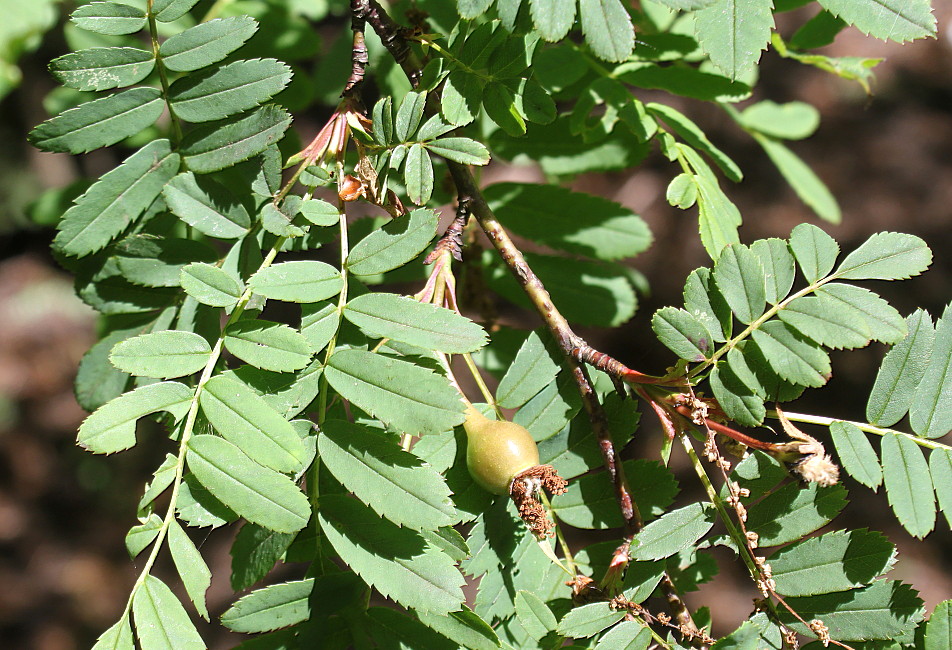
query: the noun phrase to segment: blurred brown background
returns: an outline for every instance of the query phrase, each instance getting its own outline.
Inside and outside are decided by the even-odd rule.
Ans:
[[[53,86],[44,63],[63,52],[55,29],[37,51],[22,57],[23,83],[0,102],[0,289],[0,647],[63,650],[86,647],[119,615],[137,571],[125,552],[122,537],[135,520],[134,502],[165,449],[155,437],[116,457],[102,458],[83,453],[74,444],[75,431],[84,415],[72,396],[72,380],[78,360],[95,339],[95,315],[74,297],[71,282],[47,252],[53,231],[30,222],[26,208],[45,188],[63,186],[81,174],[100,174],[113,164],[108,157],[88,156],[80,163],[65,156],[39,153],[24,143],[27,131],[45,117],[41,100]],[[938,1],[939,39],[904,45],[874,41],[848,29],[825,54],[882,57],[873,96],[868,98],[859,86],[766,53],[756,99],[807,100],[822,111],[821,128],[811,139],[791,144],[828,185],[843,206],[843,225],[821,224],[848,250],[879,229],[918,233],[937,255],[930,273],[909,282],[875,287],[905,314],[921,305],[937,316],[952,296],[952,4]],[[664,201],[665,186],[675,170],[657,154],[631,172],[583,176],[571,184],[577,189],[606,196],[637,210],[647,219],[657,240],[651,250],[631,263],[651,281],[651,295],[642,297],[638,316],[616,331],[583,331],[589,340],[634,367],[656,373],[673,361],[665,349],[653,344],[648,324],[656,307],[679,303],[684,275],[707,261],[698,241],[694,210],[682,214]],[[747,174],[744,183],[725,188],[744,214],[743,239],[787,235],[795,224],[816,219],[785,184],[760,149],[723,114],[697,103],[667,99],[692,116]],[[943,519],[926,542],[918,542],[899,529],[883,498],[847,479],[853,502],[835,523],[884,530],[899,547],[901,557],[892,575],[914,583],[929,606],[952,595],[952,535]],[[809,392],[790,409],[860,420],[883,348],[875,345],[868,350],[834,355],[834,377],[827,390]],[[690,598],[693,605],[711,604],[720,631],[728,631],[749,613],[753,590],[722,562],[722,576]],[[210,611],[219,615],[233,599],[227,580],[232,530],[213,531],[201,546],[215,577],[209,596]],[[543,180],[534,169],[497,165],[486,172],[484,179]],[[656,453],[658,433],[648,416],[631,454]],[[234,646],[239,637],[221,633],[205,637],[220,647]],[[306,134],[316,126],[302,117],[295,125]]]

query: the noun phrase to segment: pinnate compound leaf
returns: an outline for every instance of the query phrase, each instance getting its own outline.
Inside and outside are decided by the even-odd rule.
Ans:
[[[884,40],[888,39],[901,43],[906,41],[936,35],[936,20],[929,0],[820,0],[820,5],[828,11],[864,33]]]
[[[243,237],[250,229],[251,219],[245,207],[222,185],[210,179],[197,176],[191,172],[185,172],[174,177],[163,189],[163,195],[170,210],[183,221],[207,236],[223,239],[237,239]]]
[[[906,279],[920,274],[926,270],[932,261],[932,252],[921,238],[909,234],[889,232],[880,232],[873,235],[858,248],[846,256],[834,273],[835,277],[839,279],[862,280],[866,279],[895,280]]]
[[[772,0],[718,0],[695,13],[695,31],[700,46],[709,56],[713,64],[732,79],[744,76],[752,70],[760,59],[761,51],[767,47],[773,25]]]
[[[652,328],[660,341],[681,358],[693,362],[699,362],[705,360],[711,354],[713,345],[713,338],[711,334],[700,320],[686,310],[673,307],[665,307],[655,312],[652,318]]]
[[[800,199],[821,218],[837,225],[841,220],[841,210],[836,199],[820,178],[803,160],[784,144],[772,138],[754,134],[757,141]]]
[[[864,529],[848,531],[838,531],[800,541],[784,548],[770,556],[769,561],[778,592],[786,596],[808,596],[852,589],[864,586],[889,570],[895,561],[896,547],[881,533]]]
[[[182,141],[181,152],[189,168],[196,173],[207,173],[221,170],[246,160],[264,151],[267,147],[281,139],[291,122],[291,116],[282,108],[269,105],[238,117],[204,124],[189,132]]]
[[[189,122],[205,122],[224,118],[255,107],[284,89],[291,79],[291,69],[275,59],[239,60],[204,72],[183,77],[173,83],[169,89],[169,101],[177,117]]]
[[[303,580],[285,582],[256,590],[238,600],[221,617],[222,625],[235,632],[248,633],[261,633],[289,626],[308,620],[311,614],[309,597],[313,589],[315,580],[311,577]]]
[[[515,600],[515,606],[516,614],[520,623],[532,639],[540,639],[556,628],[558,622],[551,610],[539,597],[530,591],[521,590],[516,593]]]
[[[141,335],[119,342],[110,352],[110,360],[116,368],[133,375],[166,379],[190,375],[204,368],[211,354],[211,348],[204,338],[192,332],[173,330],[166,330]]]
[[[631,558],[635,560],[655,560],[669,557],[694,544],[710,530],[715,520],[715,510],[710,504],[694,503],[682,508],[669,512],[644,527],[634,538],[638,543],[631,548]]]
[[[134,650],[135,648],[132,629],[128,615],[124,615],[121,619],[114,624],[99,636],[97,643],[93,646],[93,650]]]
[[[909,586],[894,580],[880,580],[865,588],[814,596],[788,598],[786,603],[805,620],[820,619],[827,626],[831,637],[844,642],[880,639],[892,639],[912,632],[923,617],[923,604],[917,593]],[[777,612],[782,623],[801,634],[813,636],[810,630],[785,609]]]
[[[98,409],[86,418],[80,427],[78,435],[78,444],[89,452],[108,454],[128,449],[136,444],[135,432],[137,420],[146,415],[160,411],[168,411],[177,420],[184,416],[192,399],[192,390],[183,384],[176,382],[161,382],[143,386],[112,400]]]
[[[325,370],[325,376],[330,384],[339,394],[397,431],[417,435],[445,431],[464,422],[463,406],[456,391],[444,377],[407,361],[359,350],[341,350],[332,355]]]
[[[804,337],[783,322],[770,320],[752,333],[753,341],[771,368],[779,377],[792,383],[804,386],[817,387],[824,385],[830,377],[831,369],[829,356],[817,345]]]
[[[580,0],[579,17],[586,42],[597,57],[607,61],[619,62],[628,58],[634,46],[634,30],[629,14],[620,0]]]
[[[159,47],[163,62],[168,69],[178,72],[186,72],[196,70],[220,61],[250,38],[258,29],[258,23],[249,16],[237,16],[223,19],[217,19],[201,23],[169,38]]]
[[[161,114],[164,106],[160,91],[153,88],[134,88],[90,101],[65,111],[35,127],[29,135],[30,142],[42,151],[79,154],[112,145],[143,130],[153,124]]]
[[[128,47],[94,47],[65,55],[51,61],[50,70],[56,79],[66,86],[83,91],[98,91],[129,86],[139,82],[146,78],[154,68],[155,59],[152,53],[143,49]]]
[[[407,607],[436,614],[446,614],[459,609],[463,602],[462,584],[465,580],[450,557],[430,547],[418,533],[380,518],[370,509],[358,501],[342,495],[322,495],[318,516],[323,533],[344,562],[380,593]]]
[[[205,594],[211,583],[211,572],[194,543],[176,521],[172,520],[168,532],[168,538],[169,548],[178,573],[192,602],[201,616],[205,619],[209,619],[205,598]]]
[[[120,234],[143,214],[178,170],[179,156],[171,151],[169,140],[154,140],[129,157],[117,167],[104,175],[85,192],[66,213],[57,227],[59,231],[54,241],[55,247],[70,256],[81,257],[100,250]]]
[[[73,23],[82,29],[100,34],[117,36],[136,33],[146,25],[146,16],[142,10],[122,3],[104,2],[92,2],[78,7],[69,17]]]
[[[513,362],[509,365],[496,390],[497,403],[504,408],[516,408],[521,406],[553,381],[560,370],[560,359],[547,348],[539,334],[533,330],[528,336],[519,349]]]
[[[559,635],[574,638],[585,638],[593,636],[624,618],[624,612],[611,608],[606,602],[597,602],[579,606],[569,611],[558,624],[557,631]]]
[[[197,435],[190,440],[186,458],[189,467],[197,479],[216,498],[233,511],[247,520],[278,532],[291,533],[302,529],[308,522],[310,515],[310,505],[307,498],[290,478],[260,465],[252,460],[237,447],[226,440],[213,435]]]
[[[400,447],[399,443],[383,432],[340,420],[328,420],[323,424],[318,446],[321,461],[344,486],[379,514],[399,525],[419,530],[432,530],[455,523],[458,518],[450,498],[450,491],[442,477],[431,467]]]
[[[724,298],[736,316],[742,323],[749,324],[763,314],[766,306],[766,282],[765,273],[759,257],[748,247],[738,244],[725,247],[722,251],[713,272],[713,277]]]
[[[246,523],[238,533],[230,551],[232,558],[231,585],[233,591],[238,592],[248,588],[266,576],[289,547],[296,537],[295,533],[279,533],[255,524]]]
[[[199,399],[202,410],[211,424],[224,438],[237,446],[254,461],[278,471],[290,473],[301,469],[305,455],[304,445],[292,426],[261,397],[246,385],[228,376],[219,375],[210,379],[205,385]]]
[[[183,16],[191,10],[198,0],[154,0],[152,7],[152,11],[155,15],[156,19],[161,22],[172,22]]]
[[[952,304],[949,304],[936,324],[934,345],[926,371],[918,387],[910,409],[910,424],[916,433],[927,438],[940,438],[952,430]]]
[[[638,621],[623,621],[615,626],[601,637],[595,646],[595,650],[645,650],[653,638],[650,629],[644,626]]]
[[[234,278],[217,266],[204,263],[193,263],[183,268],[180,274],[180,284],[187,294],[195,298],[200,303],[214,307],[230,307],[236,304],[242,293],[242,288]]]
[[[947,600],[938,604],[933,611],[928,621],[925,625],[924,640],[924,650],[944,650],[952,646],[952,600]]]
[[[834,239],[819,228],[811,224],[801,224],[792,230],[790,238],[790,246],[804,276],[808,282],[812,283],[826,276],[832,270],[839,252],[839,246]]]
[[[249,285],[254,292],[268,298],[289,302],[306,303],[314,303],[336,296],[341,290],[343,283],[339,270],[328,264],[311,260],[298,260],[276,264],[257,272],[249,281]]]
[[[144,581],[133,594],[132,609],[137,638],[141,648],[202,650],[206,647],[181,603],[164,582],[148,573]]]
[[[368,276],[392,270],[405,264],[416,257],[428,245],[435,235],[438,222],[436,214],[430,209],[416,209],[405,216],[392,220],[357,243],[350,252],[347,259],[347,268],[356,275]]]
[[[928,313],[920,309],[906,318],[908,334],[887,353],[881,365],[867,403],[866,412],[867,420],[873,424],[886,427],[893,426],[905,416],[913,402],[917,388],[925,375],[930,360],[935,339],[935,331],[931,318]]]
[[[940,512],[944,515],[948,523],[952,527],[952,452],[942,448],[931,451],[929,459],[929,468]]]
[[[907,436],[888,432],[882,439],[882,461],[885,489],[890,504],[903,527],[913,536],[922,538],[934,529],[936,517],[936,506],[931,477],[927,463],[919,446]]]
[[[882,468],[876,453],[866,434],[855,425],[850,423],[837,421],[830,425],[829,430],[840,461],[847,473],[860,483],[875,490],[882,484]]]
[[[804,486],[792,482],[771,494],[749,509],[747,528],[759,535],[760,546],[774,546],[797,540],[827,524],[845,507],[847,491],[841,484],[823,488],[814,482]]]
[[[345,306],[343,316],[374,338],[386,338],[433,350],[454,354],[474,352],[487,343],[486,333],[479,325],[451,310],[435,305],[420,302],[408,297],[385,293],[368,293],[353,299]]]
[[[297,331],[284,324],[258,319],[249,319],[235,322],[225,330],[224,342],[226,349],[240,359],[258,368],[279,372],[291,372],[303,368],[310,362],[313,352],[306,338]]]
[[[459,644],[459,647],[475,650],[492,650],[500,647],[500,642],[495,630],[470,609],[464,605],[460,611],[451,612],[447,615],[440,615],[424,612],[419,614],[420,620],[432,629]]]
[[[498,183],[489,186],[485,192],[485,198],[496,215],[505,226],[518,234],[553,248],[608,261],[634,256],[648,249],[652,240],[651,233],[642,218],[621,205],[603,198],[566,189],[558,186],[523,183]]]

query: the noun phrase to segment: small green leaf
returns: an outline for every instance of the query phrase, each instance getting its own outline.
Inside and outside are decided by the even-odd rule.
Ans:
[[[831,424],[829,428],[839,459],[847,473],[859,482],[875,490],[882,484],[882,469],[877,455],[866,434],[853,424],[839,421]]]
[[[495,81],[491,81],[485,86],[482,96],[483,107],[487,115],[510,136],[519,137],[526,133],[526,127],[525,120],[518,110],[516,93],[508,85]]]
[[[718,0],[695,13],[695,31],[700,46],[709,55],[711,62],[732,79],[745,76],[755,68],[761,53],[768,45],[773,24],[772,0]]]
[[[178,573],[184,584],[187,592],[197,611],[205,620],[209,619],[205,598],[205,594],[211,583],[212,574],[195,545],[178,523],[172,519],[168,532],[169,549]]]
[[[180,275],[181,285],[185,292],[203,304],[211,306],[228,308],[236,304],[242,293],[242,288],[234,278],[217,266],[203,263],[193,263],[183,268]]]
[[[949,304],[935,326],[935,340],[931,356],[923,378],[918,387],[910,409],[910,421],[913,431],[926,438],[940,438],[952,430],[952,304]]]
[[[635,560],[655,560],[669,557],[694,544],[708,532],[714,524],[715,516],[714,508],[709,504],[695,503],[688,506],[669,512],[643,528],[634,538],[638,542],[631,549],[631,558]]]
[[[213,435],[199,435],[191,438],[186,458],[189,467],[196,477],[217,499],[250,522],[256,523],[277,532],[290,533],[298,531],[306,525],[310,516],[310,505],[307,498],[290,478],[257,464],[232,443]]]
[[[877,374],[866,408],[866,417],[871,424],[887,427],[892,426],[905,416],[913,402],[918,387],[927,370],[935,339],[935,331],[929,314],[920,308],[906,319],[908,334],[887,353]]]
[[[432,530],[455,523],[458,519],[450,497],[450,491],[442,477],[434,470],[410,453],[403,450],[396,441],[377,430],[340,420],[326,420],[317,444],[321,460],[340,482],[379,514],[399,525],[421,530]]]
[[[719,257],[721,252],[726,246],[739,243],[738,228],[742,221],[740,213],[736,206],[730,200],[712,177],[704,175],[695,176],[698,188],[699,231],[704,247],[711,259],[716,261]]]
[[[254,292],[268,298],[290,302],[313,303],[328,299],[340,293],[343,283],[340,272],[331,265],[321,262],[309,260],[298,260],[276,264],[257,272],[249,281],[249,285]]]
[[[198,0],[154,0],[151,9],[157,20],[161,22],[172,22],[187,14],[194,6]]]
[[[810,224],[801,224],[793,229],[790,238],[790,246],[804,276],[808,282],[813,283],[829,274],[832,269],[839,254],[839,247],[833,238],[817,227]]]
[[[132,527],[127,533],[125,539],[125,543],[126,549],[131,559],[135,559],[138,555],[154,541],[163,525],[163,519],[153,512],[144,523]]]
[[[749,324],[763,314],[766,306],[766,276],[759,258],[749,247],[738,244],[725,247],[722,251],[713,272],[714,280],[734,314],[742,323]]]
[[[190,375],[204,368],[211,354],[211,348],[204,338],[192,332],[171,330],[165,330],[142,335],[119,342],[110,352],[110,360],[118,369],[133,375],[166,379]]]
[[[62,56],[50,62],[50,70],[56,79],[68,87],[83,91],[99,91],[129,86],[144,80],[152,71],[156,62],[151,52],[137,48],[127,47],[95,47],[82,50]]]
[[[645,650],[653,638],[650,629],[646,627],[639,621],[624,621],[615,626],[601,637],[596,645],[594,650]]]
[[[99,636],[97,643],[93,646],[93,650],[134,650],[135,646],[133,638],[132,628],[130,624],[128,614],[124,614],[122,618]]]
[[[936,509],[934,493],[929,468],[919,446],[907,436],[888,432],[882,439],[882,460],[884,483],[888,500],[901,524],[913,536],[922,538],[934,529],[936,517]]]
[[[709,377],[710,384],[715,397],[727,416],[745,426],[758,426],[762,423],[766,413],[764,401],[754,390],[738,377],[730,365],[722,365],[713,369]]]
[[[764,100],[751,105],[742,111],[739,118],[741,125],[748,129],[754,130],[771,138],[786,140],[798,140],[806,138],[813,134],[819,126],[820,120],[820,113],[816,108],[805,102],[795,101],[779,104],[769,100]]]
[[[164,582],[150,574],[146,574],[144,581],[136,590],[132,599],[132,611],[135,624],[136,634],[140,647],[149,648],[175,650],[181,649],[190,650],[195,649],[204,650],[206,646],[199,635],[180,602]]]
[[[223,239],[237,239],[243,237],[248,231],[251,225],[251,219],[245,207],[223,186],[208,178],[198,177],[191,172],[184,172],[171,180],[163,189],[163,195],[171,211],[183,221],[207,236]]]
[[[222,625],[235,632],[248,633],[261,633],[289,626],[308,620],[311,614],[309,598],[315,583],[314,577],[301,580],[291,581],[269,586],[252,592],[241,598],[221,616]]]
[[[222,19],[216,19],[201,23],[169,38],[161,44],[160,53],[164,65],[172,71],[185,72],[196,70],[220,61],[250,38],[258,30],[258,23],[249,16],[236,16]]]
[[[307,340],[313,350],[317,352],[325,348],[338,329],[341,315],[337,305],[330,302],[325,303],[315,303],[302,305],[301,333]]]
[[[852,589],[864,586],[888,571],[896,560],[896,548],[882,533],[859,529],[848,531],[837,531],[813,538],[805,539],[783,548],[771,556],[769,560],[777,591],[786,596],[808,596]]]
[[[190,122],[205,122],[224,118],[252,108],[269,99],[286,87],[291,78],[291,69],[273,58],[237,61],[196,74],[182,77],[169,87],[169,102],[177,117]]]
[[[700,268],[691,272],[686,279],[683,293],[685,309],[703,323],[715,341],[724,342],[731,333],[731,328],[733,320],[731,310],[713,279],[710,269]]]
[[[886,343],[896,343],[903,339],[907,333],[906,323],[899,312],[878,295],[864,288],[853,285],[832,282],[824,285],[817,291],[817,295],[829,297],[834,308],[859,320],[865,320],[870,330],[872,339]]]
[[[190,262],[208,262],[217,261],[219,253],[205,242],[175,237],[158,237],[145,233],[128,236],[121,241],[114,248],[115,255],[114,260],[122,277],[136,285],[148,287],[180,287],[179,277],[182,268]]]
[[[831,375],[831,367],[829,357],[820,347],[791,328],[786,323],[778,321],[769,321],[752,333],[753,341],[773,371],[780,377],[792,383],[805,386],[818,387],[824,385]]]
[[[468,165],[486,165],[490,159],[489,150],[482,144],[472,139],[459,137],[451,137],[449,138],[442,138],[426,142],[424,145],[428,150],[449,160]]]
[[[665,307],[655,312],[651,324],[653,330],[661,342],[681,358],[693,362],[700,362],[708,358],[713,351],[713,339],[711,334],[700,320],[687,311],[673,307]]]
[[[515,600],[516,614],[520,623],[532,639],[540,639],[556,628],[558,621],[548,606],[537,596],[529,591],[521,590],[516,593]]]
[[[241,320],[231,325],[225,330],[224,341],[226,349],[240,359],[256,367],[277,372],[291,372],[306,367],[314,353],[303,335],[286,325],[260,319]]]
[[[164,106],[160,90],[152,88],[134,88],[90,101],[65,111],[35,127],[29,134],[29,139],[32,144],[43,151],[79,154],[112,145],[138,133],[153,124],[161,114]]]
[[[837,349],[847,349],[863,347],[871,341],[871,331],[865,320],[858,320],[838,309],[836,303],[826,295],[818,296],[802,296],[788,303],[778,314],[779,319],[805,336],[826,347]]]
[[[143,386],[110,401],[88,416],[80,426],[77,443],[89,452],[109,454],[127,449],[136,444],[135,432],[137,419],[158,411],[168,411],[177,420],[184,416],[192,399],[192,390],[183,384],[176,382],[161,382]]]
[[[142,10],[125,4],[109,2],[92,2],[83,5],[76,9],[70,16],[71,21],[77,26],[85,30],[101,34],[114,36],[132,34],[142,29],[146,23],[146,17]]]
[[[422,119],[426,100],[426,92],[408,92],[401,102],[394,120],[394,138],[397,143],[408,143],[417,130]]]
[[[492,4],[494,0],[457,0],[457,9],[461,17],[469,19],[475,18],[487,11]]]
[[[693,206],[697,200],[698,190],[694,175],[687,173],[681,173],[673,179],[669,184],[666,191],[666,199],[671,206],[685,210]]]
[[[823,219],[834,224],[841,223],[841,210],[836,199],[824,183],[808,165],[783,143],[768,137],[754,134],[755,140],[761,145],[768,156],[801,200]]]
[[[778,238],[770,238],[753,242],[750,249],[760,260],[765,271],[767,303],[775,305],[786,298],[794,283],[796,272],[795,262],[786,241]]]
[[[266,106],[241,116],[204,124],[190,131],[182,141],[181,153],[189,168],[196,173],[207,173],[221,170],[246,160],[262,152],[270,145],[281,139],[291,122],[291,116],[282,108],[274,106]]]
[[[645,106],[649,112],[662,118],[679,135],[691,146],[703,152],[715,162],[729,179],[739,183],[743,178],[743,173],[733,160],[711,142],[703,131],[691,120],[681,112],[664,104],[650,103]]]
[[[536,29],[545,40],[551,42],[559,41],[566,36],[575,21],[576,7],[576,0],[557,0],[553,1],[541,0],[530,0],[530,14]]]
[[[211,424],[224,438],[237,446],[252,459],[261,464],[281,472],[294,472],[301,469],[305,454],[304,447],[293,427],[262,398],[245,385],[227,376],[217,375],[207,382],[200,396],[200,404],[203,412]]]
[[[428,202],[432,194],[434,180],[432,162],[429,155],[423,145],[418,143],[411,146],[407,154],[406,161],[405,177],[408,196],[416,205],[422,205]]]
[[[925,625],[924,640],[924,650],[944,650],[952,646],[952,600],[947,600],[938,604],[933,611],[929,620]]]
[[[625,616],[624,612],[613,608],[604,602],[597,602],[578,606],[569,611],[559,623],[557,629],[558,635],[575,638],[585,638],[593,636],[617,622]]]
[[[941,448],[931,451],[929,459],[929,468],[940,512],[944,515],[947,521],[952,527],[952,452]]]
[[[936,35],[936,21],[929,0],[821,0],[819,4],[835,16],[854,26],[862,32],[884,40],[888,39],[901,43],[906,41]]]
[[[538,333],[533,331],[528,336],[520,348],[513,362],[509,365],[496,390],[497,403],[504,408],[518,408],[552,382],[560,370],[560,360],[546,347]]]
[[[474,650],[493,650],[500,647],[500,641],[495,631],[476,614],[464,605],[460,611],[452,612],[446,615],[440,615],[424,612],[419,614],[420,620],[431,628],[459,644],[459,647]]]
[[[233,591],[238,592],[248,588],[266,576],[289,547],[296,537],[296,533],[279,533],[255,524],[246,523],[238,533],[230,551],[232,558],[231,585]]]
[[[457,392],[444,377],[429,370],[406,361],[359,350],[341,350],[332,355],[324,374],[332,388],[359,407],[398,431],[416,435],[445,431],[464,422],[463,407]]]
[[[385,338],[451,354],[460,354],[475,351],[487,343],[486,334],[480,326],[451,310],[431,304],[422,303],[409,297],[386,293],[369,293],[353,299],[345,306],[343,316],[374,338]]]
[[[428,245],[435,235],[438,222],[435,212],[428,209],[417,209],[404,216],[392,220],[357,243],[350,252],[347,258],[347,268],[356,275],[368,276],[382,273],[398,268],[416,257]]]
[[[841,484],[823,488],[811,482],[807,486],[791,483],[777,490],[749,509],[747,528],[759,535],[760,546],[775,546],[796,540],[824,526],[838,514],[846,504],[847,491]]]
[[[313,198],[304,201],[301,205],[300,212],[308,221],[315,225],[326,227],[339,224],[341,214],[338,208],[332,204],[322,200]]]
[[[597,57],[607,61],[619,62],[629,58],[634,46],[634,31],[629,14],[620,0],[581,0],[579,14],[582,29],[587,43]]]

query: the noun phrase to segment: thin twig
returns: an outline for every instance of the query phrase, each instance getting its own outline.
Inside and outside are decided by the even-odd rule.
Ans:
[[[352,72],[343,89],[340,97],[352,96],[356,97],[364,79],[366,67],[369,60],[368,52],[364,37],[364,32],[367,15],[372,11],[368,0],[351,0],[351,23],[353,34],[352,57]]]

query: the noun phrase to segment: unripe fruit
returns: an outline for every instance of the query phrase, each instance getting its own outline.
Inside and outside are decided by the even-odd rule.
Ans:
[[[466,420],[463,425],[467,435],[467,465],[472,478],[483,488],[495,494],[508,494],[514,477],[524,471],[539,464],[539,455],[538,448],[530,433],[523,427],[512,422],[489,420],[472,405],[468,405],[466,411]]]

